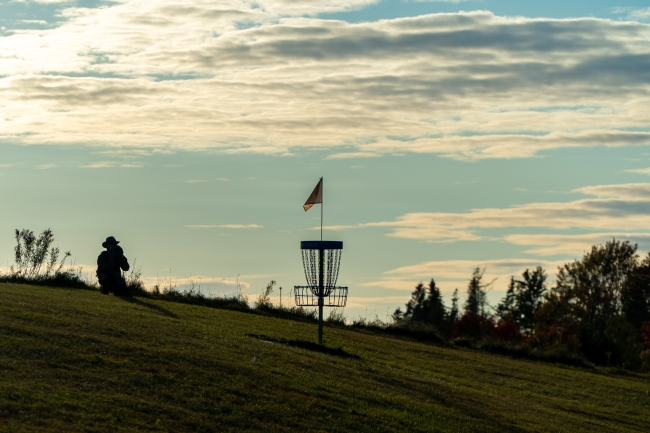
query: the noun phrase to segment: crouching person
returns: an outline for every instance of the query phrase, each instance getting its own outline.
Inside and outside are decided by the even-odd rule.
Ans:
[[[126,284],[125,280],[122,276],[121,271],[128,271],[130,267],[127,259],[124,255],[123,250],[118,244],[120,243],[112,236],[108,236],[102,246],[107,249],[99,255],[97,261],[98,268],[96,273],[101,287],[101,293],[106,294],[112,292],[117,296],[131,296]]]

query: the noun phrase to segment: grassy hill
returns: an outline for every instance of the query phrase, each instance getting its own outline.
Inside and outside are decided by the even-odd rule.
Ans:
[[[124,299],[89,291],[0,284],[0,431],[350,431],[480,431],[484,432],[531,431],[647,431],[650,424],[650,376],[591,370],[517,360],[461,348],[444,347],[335,327],[325,327],[325,339],[331,353],[313,351],[316,325],[232,311],[142,299]]]

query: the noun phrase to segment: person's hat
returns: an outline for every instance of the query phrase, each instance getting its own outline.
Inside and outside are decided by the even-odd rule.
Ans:
[[[115,245],[119,244],[119,240],[118,242],[115,238],[116,237],[110,236],[106,238],[105,242],[102,243],[102,247],[107,248],[108,248],[109,245]]]

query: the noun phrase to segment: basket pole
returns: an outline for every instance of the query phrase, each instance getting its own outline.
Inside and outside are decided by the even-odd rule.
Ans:
[[[324,293],[324,256],[325,252],[323,249],[319,249],[319,280],[318,303],[319,311],[318,334],[318,344],[321,345],[323,344],[322,335],[323,337],[323,315]]]

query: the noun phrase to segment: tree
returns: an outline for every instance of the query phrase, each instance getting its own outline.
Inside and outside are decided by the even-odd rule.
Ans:
[[[614,239],[604,245],[595,245],[580,261],[576,260],[559,268],[556,285],[548,295],[538,317],[544,322],[543,326],[548,327],[555,323],[563,323],[571,326],[581,343],[586,356],[595,362],[604,363],[606,348],[605,330],[609,319],[620,314],[622,310],[621,293],[628,277],[636,268],[638,263],[637,246],[631,245],[628,241],[622,242]]]
[[[434,325],[438,330],[443,330],[446,319],[446,310],[441,293],[434,280],[432,278],[429,284],[425,308],[426,308],[427,314],[426,322]]]
[[[536,322],[535,314],[541,305],[543,296],[547,289],[545,281],[547,277],[545,272],[542,267],[538,266],[535,270],[531,271],[527,269],[522,273],[522,280],[516,280],[512,276],[506,296],[497,308],[497,313],[503,321],[514,321],[526,335],[532,335]]]
[[[622,310],[625,317],[637,330],[641,328],[643,322],[650,321],[650,253],[642,262],[639,266],[632,271],[623,285],[621,292],[621,300]]]
[[[497,315],[504,321],[513,320],[513,317],[517,315],[516,296],[516,292],[515,294],[516,286],[514,276],[511,276],[506,295],[499,305],[497,307]]]
[[[425,322],[427,317],[426,304],[426,290],[423,284],[421,282],[417,284],[410,301],[406,305],[406,310],[403,316],[405,320],[410,320],[420,322]]]
[[[458,289],[455,289],[452,298],[452,303],[451,308],[448,315],[448,320],[451,325],[458,320],[459,316],[458,299]]]
[[[468,285],[467,298],[464,305],[465,313],[469,312],[483,316],[485,316],[485,312],[487,292],[486,289],[493,283],[484,284],[483,279],[485,269],[481,270],[478,266],[474,271]]]
[[[416,322],[431,324],[441,331],[444,329],[446,320],[446,310],[441,293],[434,280],[431,279],[427,289],[422,283],[417,284],[415,289],[412,293],[411,299],[406,305],[406,311],[403,313],[399,307],[394,313],[392,318],[396,321],[405,320]]]

